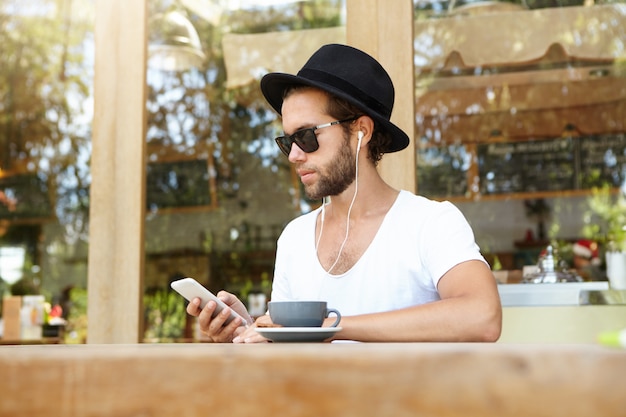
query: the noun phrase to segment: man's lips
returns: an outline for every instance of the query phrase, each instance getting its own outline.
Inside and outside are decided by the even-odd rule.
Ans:
[[[312,181],[314,176],[316,172],[314,170],[304,169],[299,169],[298,168],[297,173],[301,179],[302,183],[305,184]]]

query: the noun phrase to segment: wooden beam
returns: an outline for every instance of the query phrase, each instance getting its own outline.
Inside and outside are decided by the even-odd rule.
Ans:
[[[208,344],[176,344],[96,346],[15,346],[0,348],[1,391],[0,415],[15,417],[48,416],[143,416],[160,417],[183,416],[273,417],[280,416],[379,416],[402,417],[426,416],[503,417],[523,416],[614,417],[623,416],[626,405],[625,389],[626,355],[623,350],[606,348],[589,343],[507,343],[489,344],[475,343],[325,344],[321,343],[269,344],[247,346]]]
[[[142,324],[141,303],[143,291],[145,187],[145,127],[147,7],[146,0],[135,1],[117,0],[96,0],[95,45],[94,112],[91,167],[92,177],[90,201],[90,223],[88,281],[88,343],[138,343],[142,338]]]
[[[413,52],[413,4],[411,0],[394,1],[378,0],[347,0],[347,43],[362,50],[377,58],[386,69],[394,82],[395,92],[395,102],[391,120],[408,134],[411,139],[409,146],[401,152],[385,155],[380,163],[379,169],[383,178],[393,186],[415,192],[416,188],[414,127],[415,121]]]

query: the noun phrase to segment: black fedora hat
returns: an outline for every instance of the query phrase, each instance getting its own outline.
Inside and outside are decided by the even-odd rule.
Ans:
[[[261,80],[260,86],[265,98],[276,111],[281,114],[284,92],[288,88],[295,85],[303,85],[315,87],[346,100],[359,108],[366,114],[371,117],[386,131],[390,134],[392,140],[385,152],[389,153],[401,150],[408,146],[409,138],[405,132],[390,122],[390,118],[394,103],[395,93],[392,81],[385,69],[372,57],[360,50],[349,46],[337,44],[329,44],[322,47],[314,53],[296,75],[281,73],[268,73]]]

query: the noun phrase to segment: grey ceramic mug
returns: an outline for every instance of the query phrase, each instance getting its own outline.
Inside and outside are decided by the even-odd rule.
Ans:
[[[331,308],[327,308],[327,302],[323,301],[277,301],[268,303],[270,317],[273,323],[286,327],[321,327],[325,319],[332,313],[336,315],[336,321],[329,327],[336,327],[341,320],[341,315],[339,311]]]

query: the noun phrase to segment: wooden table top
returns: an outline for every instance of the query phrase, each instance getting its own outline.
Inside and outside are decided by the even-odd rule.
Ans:
[[[585,344],[351,344],[275,344],[258,345],[190,344],[84,345],[0,346],[0,416],[223,416],[442,416],[622,416],[626,415],[626,350]]]

